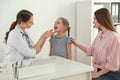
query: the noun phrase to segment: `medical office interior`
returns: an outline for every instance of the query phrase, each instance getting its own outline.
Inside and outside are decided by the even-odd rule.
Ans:
[[[34,14],[34,25],[28,30],[27,30],[29,34],[33,41],[34,42],[36,42],[42,34],[45,31],[49,29],[53,29],[54,24],[55,20],[59,17],[63,17],[67,18],[70,24],[71,29],[70,30],[70,36],[74,38],[79,42],[84,45],[89,47],[94,39],[98,32],[98,30],[93,28],[93,18],[94,14],[93,14],[95,10],[100,8],[105,7],[111,12],[111,14],[113,17],[114,24],[119,34],[120,32],[120,0],[103,0],[105,1],[99,0],[0,0],[0,43],[0,63],[2,63],[4,59],[5,55],[6,47],[7,47],[5,43],[4,42],[5,33],[8,31],[9,27],[14,20],[15,22],[15,18],[18,11],[22,9],[26,9],[30,11]],[[84,52],[72,45],[72,61],[77,62],[75,65],[79,64],[77,63],[88,65],[87,67],[89,72],[86,73],[89,73],[93,70],[92,65],[92,57],[89,57],[85,54],[83,54]],[[53,75],[50,75],[38,78],[38,76],[36,79],[32,78],[30,78],[27,80],[80,80],[90,80],[90,74],[89,75],[84,75],[81,73],[79,73],[83,75],[79,78],[78,79],[79,74],[74,77],[76,78],[72,78],[72,76],[71,76],[68,78],[64,78],[63,74],[61,72],[61,76],[55,75],[57,76],[53,78]],[[36,59],[44,59],[48,57],[49,57],[49,39],[47,39],[47,40],[41,51],[36,57]],[[68,75],[66,72],[65,76],[66,75],[65,77],[70,75],[75,75],[73,70],[73,72],[72,73]],[[23,79],[24,75],[20,74],[22,76],[21,79],[22,80],[26,80],[28,79]],[[72,62],[64,64],[68,64],[72,65]],[[52,66],[52,64],[47,65],[50,66]],[[80,67],[81,69],[84,67]],[[68,67],[63,67],[66,68]],[[80,71],[83,72],[85,71]]]

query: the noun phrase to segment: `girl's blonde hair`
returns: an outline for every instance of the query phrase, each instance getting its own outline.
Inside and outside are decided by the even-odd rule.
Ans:
[[[60,17],[57,19],[61,19],[64,26],[68,27],[67,28],[64,32],[68,31],[68,36],[70,36],[70,31],[69,22],[66,18]]]

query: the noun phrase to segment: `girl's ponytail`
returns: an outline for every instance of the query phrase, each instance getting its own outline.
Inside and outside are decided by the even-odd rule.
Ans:
[[[70,27],[68,27],[68,36],[70,36]]]

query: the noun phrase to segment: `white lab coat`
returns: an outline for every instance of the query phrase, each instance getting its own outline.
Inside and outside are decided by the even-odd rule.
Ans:
[[[26,58],[31,58],[35,56],[36,54],[36,52],[34,48],[28,46],[27,42],[26,44],[26,39],[22,36],[21,31],[23,32],[23,31],[18,24],[17,24],[15,28],[15,29],[12,30],[9,34],[7,42],[7,47],[6,56],[4,61],[3,64],[9,64],[13,63],[17,61],[21,61]],[[33,47],[33,44],[30,38],[30,42]]]

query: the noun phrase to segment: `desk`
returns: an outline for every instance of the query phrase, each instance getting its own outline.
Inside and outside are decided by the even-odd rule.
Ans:
[[[55,56],[51,56],[55,58],[56,58],[56,63],[55,61],[56,67],[56,72],[54,73],[43,75],[31,77],[24,79],[20,79],[23,80],[90,80],[90,73],[93,69],[93,67],[83,64],[81,64],[81,63],[70,60],[69,60]],[[10,77],[10,75],[6,74],[7,75],[3,74],[5,75],[1,74],[3,75],[0,74],[0,79],[1,80],[3,80],[3,79],[1,78],[3,76]],[[5,80],[8,80],[11,78],[7,78],[5,79],[4,77],[4,79]]]

